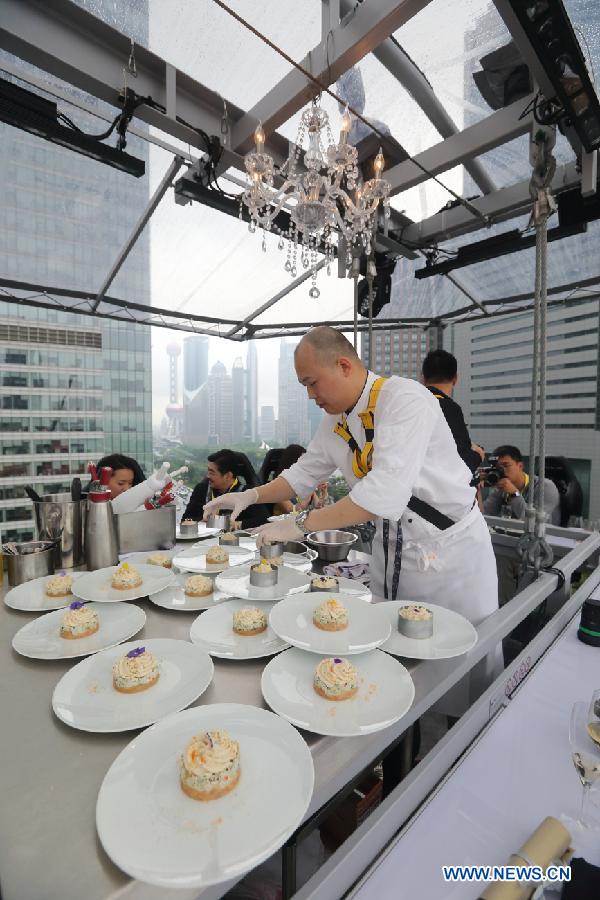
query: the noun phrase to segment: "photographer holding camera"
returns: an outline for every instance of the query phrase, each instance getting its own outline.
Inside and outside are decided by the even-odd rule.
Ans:
[[[484,503],[484,513],[488,515],[504,515],[506,510],[507,517],[524,520],[531,487],[530,477],[524,470],[522,454],[517,447],[510,445],[502,445],[494,451],[495,462],[490,466],[484,468],[483,485],[494,485]],[[560,525],[560,501],[557,487],[550,479],[544,478],[544,505],[548,524]],[[534,476],[534,498],[536,502],[538,498],[539,478]]]

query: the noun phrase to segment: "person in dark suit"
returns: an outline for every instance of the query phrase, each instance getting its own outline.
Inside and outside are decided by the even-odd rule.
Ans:
[[[438,399],[442,411],[450,428],[457,447],[458,453],[469,468],[473,473],[480,466],[485,455],[483,448],[472,442],[468,431],[460,405],[451,398],[458,379],[456,358],[450,353],[442,349],[438,349],[429,352],[422,363],[422,378],[424,386]]]
[[[195,486],[182,518],[202,521],[205,503],[224,494],[247,490],[257,485],[259,481],[252,465],[245,454],[227,449],[222,449],[208,456],[207,476]],[[270,512],[268,507],[263,504],[259,504],[245,510],[240,523],[243,528],[253,528],[266,523]]]

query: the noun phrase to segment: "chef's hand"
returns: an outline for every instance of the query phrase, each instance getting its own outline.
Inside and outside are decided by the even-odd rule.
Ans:
[[[209,515],[214,515],[218,514],[219,510],[231,510],[231,519],[236,520],[240,518],[241,512],[250,506],[258,502],[258,492],[255,488],[240,492],[226,493],[210,501],[204,505],[203,519],[206,520]]]
[[[292,515],[278,521],[261,526],[257,529],[253,529],[252,533],[256,535],[257,548],[260,548],[265,543],[277,541],[285,542],[292,541],[302,541],[305,536],[304,532],[296,525],[295,516]]]
[[[512,495],[516,493],[518,489],[509,479],[505,477],[499,480],[496,485],[497,489],[506,493]]]
[[[147,479],[148,485],[152,490],[154,492],[162,489],[165,485],[171,481],[171,477],[168,472],[170,465],[167,461],[161,465],[162,466]]]

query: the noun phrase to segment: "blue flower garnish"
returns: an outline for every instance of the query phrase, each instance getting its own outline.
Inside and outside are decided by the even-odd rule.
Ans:
[[[128,658],[135,658],[141,656],[145,651],[145,647],[141,646],[143,647],[138,647],[134,649],[133,649],[126,654]]]
[[[77,610],[82,608],[85,604],[79,601],[75,601],[70,604],[69,608],[73,610]]]

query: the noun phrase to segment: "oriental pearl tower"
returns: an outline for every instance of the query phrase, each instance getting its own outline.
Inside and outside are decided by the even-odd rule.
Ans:
[[[168,436],[173,439],[177,440],[181,440],[183,425],[183,408],[179,400],[179,381],[178,376],[179,358],[181,354],[181,345],[177,343],[173,342],[168,344],[167,349],[167,353],[169,357],[169,403],[166,409],[166,414],[168,425]]]

